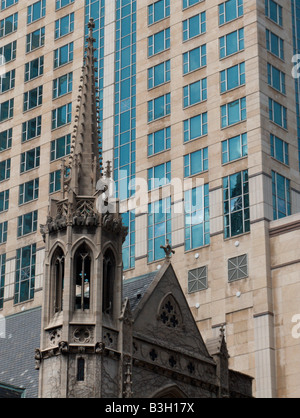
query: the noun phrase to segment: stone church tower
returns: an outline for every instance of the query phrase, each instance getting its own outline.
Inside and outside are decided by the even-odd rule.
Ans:
[[[82,76],[73,136],[72,151],[68,167],[63,168],[64,188],[62,199],[58,201],[51,200],[47,222],[41,229],[44,235],[46,248],[44,279],[44,301],[43,305],[41,347],[36,354],[36,358],[40,365],[39,397],[103,397],[101,383],[103,342],[111,329],[118,334],[118,352],[124,352],[123,343],[123,321],[119,319],[122,311],[122,244],[127,232],[118,213],[99,213],[96,207],[100,197],[107,188],[104,184],[99,156],[95,78],[94,62],[93,33],[94,22],[90,21],[85,60]],[[123,395],[122,378],[120,378],[122,358],[112,355],[108,360],[110,372],[115,376],[116,387],[112,389],[116,397]],[[106,177],[110,177],[110,167],[108,163]]]

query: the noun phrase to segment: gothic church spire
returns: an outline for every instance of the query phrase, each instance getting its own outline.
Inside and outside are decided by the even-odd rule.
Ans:
[[[94,46],[93,30],[95,26],[93,19],[91,18],[88,24],[89,33],[87,38],[86,55],[84,59],[84,64],[82,68],[81,84],[79,87],[79,94],[77,100],[78,104],[76,107],[75,124],[72,139],[71,152],[69,162],[70,174],[66,182],[69,188],[78,195],[83,196],[92,196],[96,191],[96,184],[102,174],[102,164],[100,140],[100,133],[98,125],[97,106],[95,68]]]

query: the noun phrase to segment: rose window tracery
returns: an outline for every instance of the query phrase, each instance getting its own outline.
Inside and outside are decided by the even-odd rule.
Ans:
[[[171,328],[176,328],[181,325],[182,321],[181,317],[181,313],[178,305],[173,296],[170,293],[164,300],[161,304],[160,310],[159,312],[158,319],[162,321],[162,323]]]

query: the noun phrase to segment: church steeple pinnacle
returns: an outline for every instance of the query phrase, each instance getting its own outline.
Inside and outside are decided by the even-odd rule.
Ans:
[[[86,53],[82,69],[81,84],[79,87],[79,94],[77,100],[78,103],[76,107],[75,123],[72,138],[71,152],[68,166],[70,170],[70,174],[66,182],[69,187],[78,195],[92,196],[96,191],[96,184],[102,174],[102,164],[100,134],[98,123],[97,92],[95,74],[95,68],[94,45],[93,30],[95,26],[93,19],[90,19],[88,25],[89,33],[87,39]]]

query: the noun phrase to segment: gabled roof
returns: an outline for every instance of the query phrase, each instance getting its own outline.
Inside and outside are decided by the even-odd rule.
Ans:
[[[213,361],[206,347],[191,311],[169,257],[167,258],[159,270],[123,282],[123,297],[128,299],[130,304],[134,323],[133,328],[134,335],[163,346],[167,343],[168,348],[178,351],[180,346],[188,354],[209,362]],[[168,321],[165,321],[164,312],[170,308],[168,316]]]

